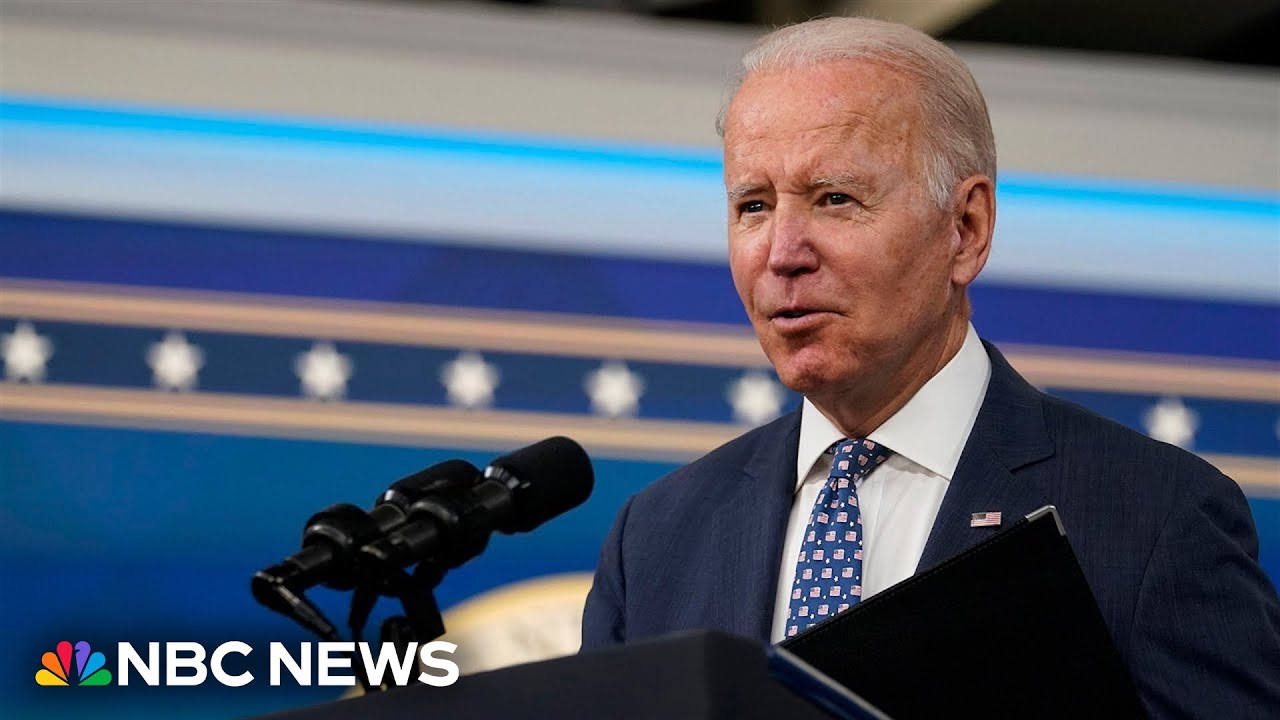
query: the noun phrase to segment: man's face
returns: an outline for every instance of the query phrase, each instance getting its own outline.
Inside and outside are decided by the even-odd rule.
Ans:
[[[807,395],[876,392],[868,384],[892,382],[899,367],[917,361],[922,347],[945,332],[961,306],[964,288],[952,282],[952,259],[960,238],[950,213],[939,210],[928,198],[922,168],[922,125],[913,82],[882,64],[860,61],[833,61],[816,66],[759,72],[748,76],[727,111],[724,144],[725,183],[729,193],[729,258],[735,286],[765,351],[785,385]]]

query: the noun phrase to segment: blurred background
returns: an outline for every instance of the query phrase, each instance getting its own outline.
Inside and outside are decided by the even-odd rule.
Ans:
[[[594,457],[598,487],[589,503],[526,536],[496,538],[484,556],[447,576],[437,593],[467,669],[481,669],[575,650],[581,605],[600,543],[622,501],[655,478],[799,402],[776,382],[755,342],[728,277],[716,118],[726,78],[749,41],[773,25],[816,15],[862,13],[908,22],[953,44],[971,66],[991,107],[1000,157],[999,214],[994,255],[974,291],[975,323],[1038,386],[1208,459],[1241,484],[1255,513],[1266,572],[1280,579],[1280,92],[1276,47],[1280,2],[974,0],[427,2],[291,0],[0,0],[0,620],[0,700],[6,717],[230,717],[330,699],[333,688],[106,688],[69,700],[31,682],[41,655],[59,640],[85,640],[112,653],[116,641],[300,642],[304,632],[252,602],[248,577],[296,549],[305,518],[335,501],[370,503],[392,480],[452,456],[477,463],[554,433],[579,439]],[[330,617],[345,618],[343,595],[316,591]]]

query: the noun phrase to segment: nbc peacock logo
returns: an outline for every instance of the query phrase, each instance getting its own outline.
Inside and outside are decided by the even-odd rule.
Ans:
[[[105,668],[106,661],[102,652],[92,652],[89,642],[79,641],[73,646],[68,640],[57,643],[55,651],[43,653],[42,662],[43,667],[34,676],[38,685],[47,686],[67,686],[72,685],[103,686],[111,684],[112,680],[111,672]],[[73,653],[75,661],[75,673],[71,672]]]

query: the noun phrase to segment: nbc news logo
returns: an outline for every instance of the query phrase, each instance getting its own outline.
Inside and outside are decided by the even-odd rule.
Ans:
[[[228,655],[250,656],[254,649],[245,642],[231,641],[220,644],[210,654],[202,644],[191,642],[148,642],[145,656],[127,642],[117,643],[117,676],[106,668],[106,659],[102,652],[94,652],[87,641],[75,642],[61,641],[53,651],[44,653],[41,668],[35,674],[36,683],[41,686],[108,685],[131,686],[131,676],[148,686],[199,686],[209,679],[228,687],[242,687],[256,679],[248,669],[235,676],[223,670]],[[295,654],[282,643],[272,641],[269,648],[269,685],[280,686],[285,675],[301,686],[355,686],[355,672],[357,662],[365,677],[375,685],[392,684],[403,687],[413,681],[437,687],[452,685],[459,677],[459,665],[446,657],[456,651],[457,645],[438,640],[426,643],[408,642],[403,648],[391,643],[342,642],[334,641],[300,643]],[[424,669],[414,677],[415,665]],[[444,674],[429,672],[425,669],[440,671]]]
[[[93,652],[88,642],[82,641],[75,643],[74,648],[69,641],[60,641],[54,651],[44,653],[42,660],[43,667],[35,674],[37,684],[45,686],[64,686],[75,685],[98,686],[109,685],[112,681],[112,674],[105,666],[105,656],[100,652]],[[75,662],[74,673],[72,666],[73,655]]]

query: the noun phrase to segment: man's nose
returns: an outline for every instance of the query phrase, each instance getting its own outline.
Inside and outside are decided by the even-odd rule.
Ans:
[[[778,275],[792,276],[816,270],[819,264],[811,233],[812,227],[809,219],[799,212],[780,205],[775,211],[771,227],[770,246],[768,266],[770,271]]]

